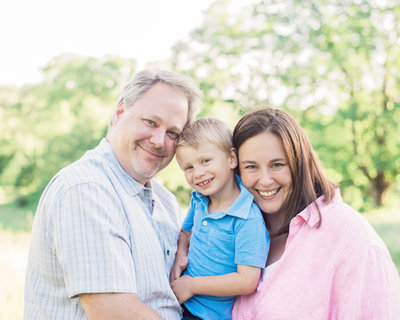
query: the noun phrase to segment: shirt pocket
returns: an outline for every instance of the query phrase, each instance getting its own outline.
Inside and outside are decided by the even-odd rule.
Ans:
[[[217,229],[212,228],[209,233],[209,250],[211,254],[223,259],[226,259],[228,263],[233,263],[235,255],[235,235],[227,233]]]

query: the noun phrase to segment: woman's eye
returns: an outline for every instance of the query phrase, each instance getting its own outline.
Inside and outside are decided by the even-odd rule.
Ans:
[[[282,163],[273,163],[272,166],[273,169],[278,169],[284,166],[284,164]]]
[[[246,169],[254,169],[257,167],[254,165],[247,165],[243,168]]]

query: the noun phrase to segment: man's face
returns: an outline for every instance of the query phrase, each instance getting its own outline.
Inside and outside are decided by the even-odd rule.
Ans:
[[[113,124],[108,135],[108,139],[112,146],[118,160],[123,169],[137,181],[143,185],[151,179],[158,172],[169,164],[173,157],[175,152],[175,143],[187,121],[188,111],[188,102],[185,96],[170,86],[162,83],[158,83],[152,87],[139,99],[132,106],[128,106],[123,102],[118,106],[113,117]]]

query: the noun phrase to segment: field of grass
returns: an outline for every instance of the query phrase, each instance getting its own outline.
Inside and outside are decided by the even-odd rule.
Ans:
[[[25,272],[31,227],[33,218],[33,208],[20,209],[13,204],[4,204],[0,206],[0,310],[0,319],[6,319],[11,320],[18,319],[22,319],[23,307],[23,293]],[[393,260],[400,273],[400,213],[398,209],[392,208],[383,208],[371,213],[364,215],[370,222],[389,248]]]

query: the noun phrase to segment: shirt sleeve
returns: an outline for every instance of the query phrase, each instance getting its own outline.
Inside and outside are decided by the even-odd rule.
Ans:
[[[386,249],[376,245],[371,245],[365,255],[359,257],[358,262],[351,265],[345,262],[339,267],[333,279],[334,284],[333,289],[334,293],[331,299],[335,307],[331,310],[333,318],[342,319],[348,317],[359,320],[366,319],[372,319],[377,320],[381,319],[394,320],[399,318],[400,312],[400,282],[398,272],[392,261],[388,252]]]
[[[135,271],[131,253],[129,237],[126,231],[127,225],[124,211],[115,193],[103,186],[93,183],[85,183],[73,187],[67,190],[63,197],[57,200],[53,208],[54,212],[49,228],[49,235],[53,240],[53,245],[59,261],[63,268],[64,278],[69,297],[73,297],[83,293],[119,292],[136,293],[136,286]]]
[[[390,320],[399,319],[400,315],[400,281],[398,272],[388,252],[388,251],[376,246],[372,246],[368,253],[368,258],[365,265],[365,270],[363,273],[362,294],[360,314],[359,319],[386,319]]]
[[[263,268],[266,262],[268,254],[270,241],[268,232],[266,228],[260,211],[252,207],[253,212],[247,220],[242,220],[235,230],[235,264],[238,264],[252,266]]]
[[[194,222],[195,206],[195,202],[193,196],[192,196],[190,204],[188,209],[187,214],[184,220],[183,224],[182,229],[189,232],[192,230]]]

